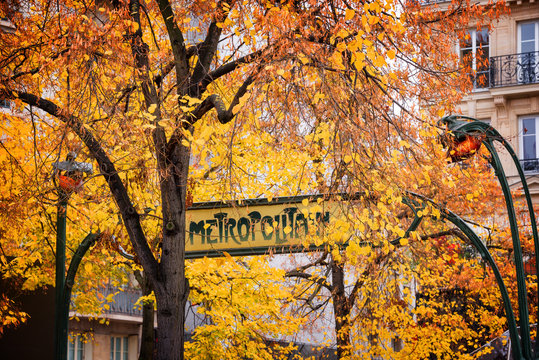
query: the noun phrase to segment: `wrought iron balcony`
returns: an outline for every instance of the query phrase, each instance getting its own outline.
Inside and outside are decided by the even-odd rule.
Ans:
[[[490,87],[499,87],[526,84],[539,83],[539,51],[533,52],[491,57],[490,60]]]
[[[134,305],[137,301],[142,295],[141,290],[132,288],[125,289],[121,290],[115,287],[110,286],[100,290],[101,294],[105,297],[110,294],[114,294],[114,302],[106,303],[109,305],[109,309],[105,310],[105,313],[112,314],[118,314],[136,316],[142,316],[142,312],[140,308],[135,309]]]
[[[539,172],[539,161],[538,157],[533,159],[525,159],[519,160],[521,166],[524,172],[532,172],[534,173]]]
[[[120,289],[118,287],[110,286],[106,286],[96,290],[96,296],[101,299],[106,299],[110,294],[114,294],[112,303],[104,300],[102,305],[107,305],[104,310],[104,314],[116,314],[134,316],[142,316],[142,311],[139,307],[135,308],[135,304],[142,295],[141,289],[132,288]],[[74,307],[74,295],[71,300],[71,307]]]

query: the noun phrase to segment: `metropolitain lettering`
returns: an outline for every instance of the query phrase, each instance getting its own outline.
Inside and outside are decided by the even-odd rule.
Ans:
[[[283,210],[283,213],[271,216],[262,214],[258,211],[254,211],[250,212],[245,216],[237,218],[229,216],[228,212],[221,212],[213,214],[213,218],[196,221],[190,221],[188,228],[188,238],[191,245],[233,244],[242,245],[250,241],[254,243],[257,232],[259,234],[257,239],[262,239],[270,245],[278,245],[287,243],[292,238],[297,239],[304,236],[309,232],[309,225],[325,223],[329,222],[330,212],[319,212],[313,213],[314,221],[308,219],[297,207],[288,207]],[[317,225],[316,232],[320,236],[320,229]]]

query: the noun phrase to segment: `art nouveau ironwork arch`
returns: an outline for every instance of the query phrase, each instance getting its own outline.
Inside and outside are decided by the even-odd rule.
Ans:
[[[439,125],[444,126],[445,130],[442,141],[449,151],[449,155],[453,161],[459,161],[473,156],[483,144],[489,152],[488,161],[494,170],[504,195],[508,219],[510,225],[514,256],[518,294],[519,326],[517,324],[506,286],[495,262],[488,249],[477,234],[468,226],[464,220],[454,213],[437,205],[430,200],[418,194],[408,192],[408,197],[405,202],[415,213],[414,221],[407,232],[415,230],[424,218],[417,216],[418,210],[429,204],[439,209],[443,220],[449,221],[462,231],[477,250],[485,262],[489,264],[493,271],[502,296],[509,329],[513,358],[521,360],[528,360],[537,359],[539,355],[538,341],[532,351],[525,275],[524,270],[521,244],[519,236],[515,209],[509,185],[498,153],[494,144],[499,143],[507,150],[517,169],[522,185],[531,223],[536,259],[539,252],[539,245],[536,221],[531,198],[524,173],[518,158],[509,143],[490,125],[470,117],[452,115],[443,118],[439,121]],[[539,274],[539,263],[536,261],[536,273]],[[539,307],[537,313],[539,319]],[[520,326],[520,336],[518,331]]]

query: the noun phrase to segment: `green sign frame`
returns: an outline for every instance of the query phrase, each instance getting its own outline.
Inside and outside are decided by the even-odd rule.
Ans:
[[[195,203],[187,209],[186,220],[186,259],[225,256],[225,252],[232,256],[242,256],[261,255],[271,253],[289,253],[320,250],[324,245],[317,246],[312,244],[305,246],[303,241],[307,235],[321,235],[323,226],[332,219],[342,214],[342,202],[346,200],[359,199],[361,195],[309,195],[282,197],[271,199],[264,198],[225,202],[207,202]]]

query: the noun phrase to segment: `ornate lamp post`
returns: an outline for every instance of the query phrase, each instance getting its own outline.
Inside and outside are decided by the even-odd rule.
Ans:
[[[91,245],[96,241],[98,234],[94,234],[90,233],[81,243],[78,247],[71,261],[67,275],[65,274],[66,248],[66,216],[68,200],[71,195],[74,191],[81,191],[83,182],[83,174],[91,174],[93,171],[91,163],[74,162],[76,155],[70,152],[67,157],[66,161],[52,163],[58,178],[58,183],[57,228],[56,257],[55,300],[55,358],[58,360],[63,360],[67,359],[67,344],[69,308],[72,287],[77,268],[82,258]]]
[[[497,151],[494,146],[495,141],[500,143],[509,153],[517,169],[523,188],[532,227],[535,255],[536,259],[539,252],[539,245],[536,221],[532,202],[524,173],[517,156],[507,141],[493,128],[489,125],[473,118],[461,116],[449,116],[441,119],[439,123],[447,128],[442,141],[449,150],[448,154],[453,161],[460,161],[474,155],[483,144],[490,153],[489,161],[494,170],[503,191],[512,238],[517,282],[520,337],[518,331],[512,307],[507,294],[507,290],[499,272],[488,250],[473,231],[457,215],[445,210],[442,215],[459,227],[470,239],[479,251],[481,255],[492,267],[502,295],[509,328],[513,355],[514,359],[523,359],[528,360],[537,359],[539,355],[539,342],[536,341],[535,349],[532,351],[525,276],[523,262],[521,244],[519,237],[516,214],[508,182]],[[539,275],[539,264],[536,260],[536,271]],[[539,317],[539,307],[537,311]]]

